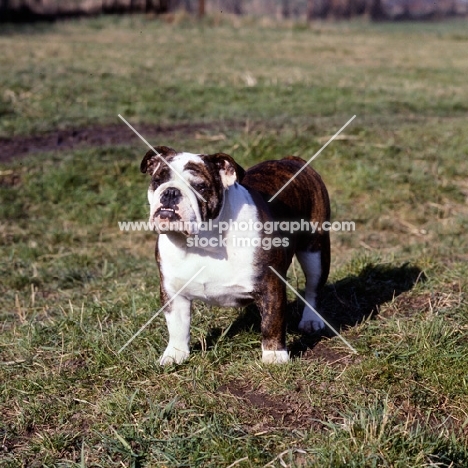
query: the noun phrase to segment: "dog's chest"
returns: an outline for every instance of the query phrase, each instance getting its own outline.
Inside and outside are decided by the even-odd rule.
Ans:
[[[261,236],[258,231],[242,229],[242,223],[254,222],[258,220],[257,208],[249,194],[243,189],[231,189],[226,193],[222,216],[217,221],[227,220],[234,221],[238,227],[221,232],[217,231],[199,233],[198,241],[202,246],[188,245],[188,241],[177,244],[167,235],[160,235],[158,242],[160,261],[160,268],[165,289],[171,297],[183,288],[181,294],[189,299],[199,299],[213,305],[228,306],[241,306],[253,299],[253,293],[256,288],[256,268]]]
[[[160,254],[160,267],[166,291],[172,296],[182,289],[181,295],[191,300],[198,299],[212,305],[231,307],[240,306],[253,299],[253,292],[255,288],[255,248],[245,247],[232,249],[227,247],[220,255],[204,252],[196,248],[190,249],[181,248],[173,244],[167,236],[163,235],[159,240],[158,246]]]

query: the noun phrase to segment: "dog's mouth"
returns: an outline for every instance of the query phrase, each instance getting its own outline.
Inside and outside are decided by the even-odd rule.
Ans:
[[[178,210],[177,207],[173,208],[174,207],[167,207],[163,206],[159,208],[158,208],[155,213],[154,217],[158,217],[161,219],[167,219],[171,221],[180,219],[180,217],[177,213]]]

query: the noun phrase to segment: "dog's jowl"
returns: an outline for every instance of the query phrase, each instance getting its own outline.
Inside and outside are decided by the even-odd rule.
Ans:
[[[283,363],[289,360],[285,339],[286,321],[286,287],[272,268],[284,278],[295,254],[306,276],[306,301],[315,308],[321,291],[328,277],[330,261],[329,233],[319,227],[330,219],[330,206],[327,191],[321,177],[300,158],[288,157],[281,160],[263,162],[245,171],[228,155],[220,153],[208,155],[179,152],[167,147],[155,147],[159,154],[149,150],[141,164],[141,171],[151,176],[148,197],[150,205],[150,223],[159,234],[156,247],[156,258],[160,273],[161,305],[171,301],[165,312],[169,336],[168,345],[160,360],[160,364],[179,363],[189,357],[191,306],[193,300],[198,299],[212,305],[238,307],[254,302],[261,313],[262,356],[265,363]],[[322,319],[310,308],[305,306],[299,328],[305,332],[320,330],[324,325]],[[272,202],[267,201],[290,181]]]

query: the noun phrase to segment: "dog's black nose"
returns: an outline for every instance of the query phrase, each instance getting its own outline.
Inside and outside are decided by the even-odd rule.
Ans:
[[[161,194],[160,199],[162,206],[167,207],[172,207],[176,205],[180,202],[182,195],[179,189],[174,187],[169,187]]]

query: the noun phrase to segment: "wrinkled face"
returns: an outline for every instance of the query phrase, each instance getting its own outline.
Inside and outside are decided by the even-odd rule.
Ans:
[[[148,191],[148,199],[150,206],[150,221],[158,232],[177,231],[186,235],[197,234],[199,223],[217,218],[223,203],[224,191],[236,182],[241,169],[230,156],[222,154],[208,155],[200,155],[189,153],[178,153],[170,148],[164,147],[155,147],[159,154],[158,156],[151,149],[145,156],[141,164],[141,172],[151,175],[151,181]]]

